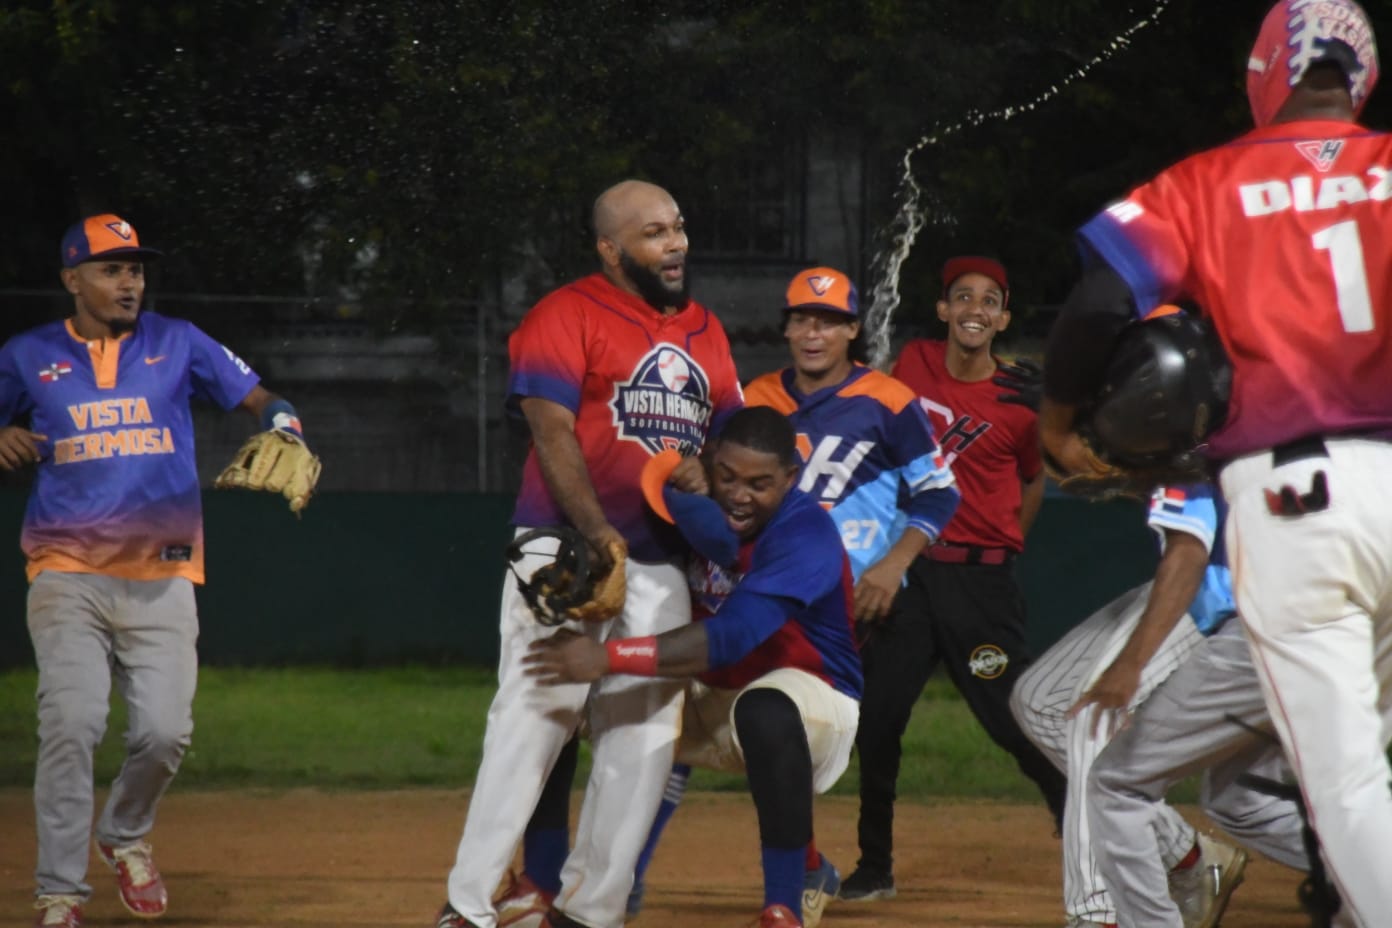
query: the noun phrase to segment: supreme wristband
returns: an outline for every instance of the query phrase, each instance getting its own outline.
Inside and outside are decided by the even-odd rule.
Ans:
[[[608,656],[610,673],[644,676],[655,676],[657,672],[657,649],[655,636],[610,640],[605,643]]]

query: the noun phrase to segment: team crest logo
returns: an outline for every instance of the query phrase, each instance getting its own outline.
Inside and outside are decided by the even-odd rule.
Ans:
[[[828,275],[815,275],[807,277],[806,282],[815,295],[819,296],[824,296],[836,284],[836,278]]]
[[[701,367],[681,349],[669,344],[659,344],[642,358],[628,381],[616,383],[611,406],[620,439],[638,442],[654,454],[670,448],[689,455],[698,451],[704,442],[712,411],[709,381]]]
[[[106,223],[105,227],[118,237],[125,241],[130,241],[132,237],[132,229],[128,222],[120,221]]]
[[[1342,149],[1344,143],[1342,139],[1307,141],[1295,143],[1296,148],[1320,173],[1327,173],[1334,165]]]
[[[1009,662],[1009,658],[1001,648],[992,644],[984,644],[975,648],[970,655],[968,666],[971,673],[976,676],[983,679],[994,679],[1001,676],[1005,671]]]
[[[48,383],[56,381],[63,375],[71,373],[72,368],[70,363],[65,361],[51,364],[48,368],[38,371],[38,377],[41,382]]]

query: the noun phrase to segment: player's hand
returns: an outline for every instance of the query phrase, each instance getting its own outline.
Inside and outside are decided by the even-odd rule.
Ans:
[[[610,555],[611,545],[617,545],[626,557],[628,549],[626,541],[616,528],[606,522],[592,532],[583,532],[590,545],[592,562],[595,566],[595,571],[602,573],[614,562]]]
[[[1089,706],[1096,706],[1092,720],[1092,736],[1097,737],[1099,729],[1105,724],[1107,739],[1111,738],[1129,723],[1129,709],[1140,685],[1141,667],[1130,661],[1118,657],[1066,713],[1069,719],[1075,718]]]
[[[668,477],[668,482],[675,490],[700,495],[709,495],[710,490],[706,469],[700,457],[696,456],[684,457]]]
[[[7,426],[0,430],[0,468],[11,471],[19,469],[29,464],[38,462],[41,458],[39,443],[48,441],[47,436],[39,433],[32,432],[20,426]]]
[[[609,663],[608,652],[604,646],[590,638],[568,629],[562,629],[552,636],[534,641],[522,659],[525,673],[545,685],[593,682],[608,673]]]
[[[1038,412],[1041,400],[1043,385],[1043,368],[1039,363],[1027,358],[1018,358],[1014,363],[999,363],[997,373],[992,379],[993,383],[1006,389],[1006,392],[997,395],[997,401],[1021,405]]]
[[[904,571],[883,560],[868,567],[862,574],[854,589],[854,617],[857,622],[877,622],[887,616],[904,579]]]

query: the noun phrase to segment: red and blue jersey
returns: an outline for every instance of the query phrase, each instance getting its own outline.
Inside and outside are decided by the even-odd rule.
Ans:
[[[1000,402],[1001,388],[989,378],[979,381],[959,381],[946,367],[947,342],[941,340],[917,339],[906,344],[895,363],[892,373],[917,395],[933,427],[944,458],[953,471],[962,501],[942,535],[950,543],[1023,550],[1023,537],[1020,526],[1022,483],[1035,479],[1042,470],[1036,414],[1024,405]]]
[[[895,379],[864,365],[856,365],[844,382],[805,395],[797,390],[793,368],[767,374],[752,381],[744,392],[747,405],[767,405],[788,416],[795,429],[802,466],[798,486],[828,510],[839,530],[856,579],[890,549],[904,525],[915,527],[936,542],[957,507],[959,495],[954,480],[935,439],[932,428],[913,391]]]
[[[1209,562],[1199,588],[1188,611],[1201,633],[1209,635],[1236,612],[1230,575],[1221,528],[1226,515],[1226,505],[1211,483],[1159,486],[1152,496],[1147,524],[1158,534],[1163,550],[1166,530],[1183,532],[1201,540],[1209,554]]]
[[[700,450],[708,434],[743,403],[727,335],[714,314],[694,301],[678,313],[666,316],[597,273],[554,291],[533,307],[510,337],[509,407],[515,411],[521,399],[535,397],[555,402],[575,414],[575,434],[593,486],[608,521],[626,538],[631,558],[649,561],[669,560],[683,556],[686,547],[675,530],[647,510],[638,485],[642,467],[651,456],[670,448],[689,455]],[[564,524],[567,518],[544,481],[534,447],[526,458],[513,523],[531,527]]]
[[[99,574],[138,580],[184,577],[198,584],[204,580],[203,526],[190,403],[195,397],[229,410],[243,400],[260,378],[239,358],[189,322],[142,311],[133,330],[116,339],[83,340],[69,321],[50,323],[13,337],[0,350],[0,422],[28,418],[30,430],[45,436],[20,538],[31,580],[44,569]]]
[[[739,689],[776,668],[795,668],[811,673],[839,691],[859,700],[864,689],[861,663],[853,635],[853,580],[849,561],[836,526],[826,511],[810,496],[793,487],[761,533],[741,545],[736,564],[730,569],[693,556],[689,568],[694,620],[706,622],[711,669],[699,678],[710,686]]]
[[[1392,210],[1392,137],[1348,122],[1315,120],[1272,124],[1178,163],[1090,221],[1079,232],[1086,258],[1101,258],[1129,283],[1139,313],[1186,296],[1212,318],[1233,367],[1232,395],[1226,422],[1209,440],[1212,457],[1226,459],[1311,435],[1356,432],[1392,434]]]

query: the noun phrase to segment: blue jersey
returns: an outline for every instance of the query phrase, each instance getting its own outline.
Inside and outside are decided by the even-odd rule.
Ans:
[[[229,409],[241,403],[260,378],[239,358],[189,322],[142,311],[133,330],[115,339],[85,340],[68,321],[50,323],[15,336],[0,349],[0,424],[28,416],[30,429],[45,436],[20,539],[31,579],[44,569],[103,574],[138,580],[178,576],[203,582],[203,531],[190,402],[195,396]]]
[[[1202,582],[1189,611],[1199,631],[1207,636],[1236,614],[1230,574],[1221,530],[1226,513],[1226,504],[1215,492],[1212,484],[1196,484],[1158,488],[1152,498],[1149,519],[1150,526],[1158,532],[1164,544],[1164,530],[1182,531],[1201,540],[1210,554],[1210,560]]]
[[[907,524],[921,531],[935,542],[960,501],[952,472],[944,460],[927,417],[912,390],[894,378],[858,364],[844,382],[804,395],[796,389],[792,368],[758,377],[745,390],[746,405],[767,405],[787,415],[794,427],[803,464],[798,486],[831,512],[857,580],[866,568],[883,557]]]
[[[792,488],[761,533],[742,544],[734,567],[724,567],[694,556],[689,569],[694,620],[706,622],[711,669],[700,678],[710,686],[739,689],[776,668],[796,668],[815,675],[839,691],[859,700],[863,687],[861,663],[853,635],[853,581],[848,559],[832,519],[809,495]]]

